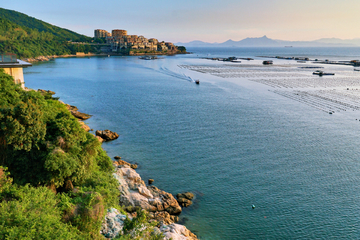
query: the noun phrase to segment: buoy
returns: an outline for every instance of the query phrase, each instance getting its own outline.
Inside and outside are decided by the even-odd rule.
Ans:
[[[255,205],[252,205],[252,209],[255,209]]]

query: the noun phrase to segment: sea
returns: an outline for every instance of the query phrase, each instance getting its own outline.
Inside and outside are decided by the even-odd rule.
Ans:
[[[28,88],[52,90],[61,101],[78,107],[79,111],[91,114],[91,118],[85,121],[94,131],[108,129],[116,132],[121,136],[114,141],[103,143],[103,147],[111,158],[117,155],[126,161],[139,164],[138,172],[146,182],[152,177],[155,186],[174,195],[184,192],[192,192],[196,195],[192,206],[184,208],[179,221],[203,240],[231,239],[360,239],[360,121],[360,111],[328,113],[301,102],[290,99],[273,92],[273,87],[245,78],[224,78],[203,70],[210,66],[216,66],[224,63],[207,59],[221,57],[252,58],[259,62],[267,56],[291,56],[335,60],[349,60],[360,59],[360,48],[280,48],[188,48],[189,54],[170,56],[160,56],[155,60],[142,60],[135,56],[124,56],[68,58],[59,58],[46,62],[34,63],[32,67],[24,69],[25,84]],[[288,60],[277,60],[290,64]],[[193,70],[192,66],[197,66],[198,71]],[[194,80],[199,80],[201,84],[195,84]]]

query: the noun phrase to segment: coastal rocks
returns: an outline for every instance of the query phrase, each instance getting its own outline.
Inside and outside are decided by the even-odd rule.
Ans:
[[[61,101],[58,101],[62,103],[63,103],[70,112],[74,117],[80,119],[80,120],[84,120],[89,119],[92,115],[87,114],[85,113],[79,112],[77,107],[75,106],[71,106],[73,105],[66,104]]]
[[[113,208],[109,209],[102,224],[102,226],[100,232],[103,235],[107,238],[114,238],[118,235],[123,233],[122,232],[124,224],[124,220],[126,219],[126,215],[121,214],[117,209]]]
[[[39,90],[37,91],[43,94],[48,94],[53,95],[56,93],[50,90],[37,89]]]
[[[136,164],[132,164],[122,160],[117,160],[119,161],[115,161],[112,163],[116,166],[120,166],[125,165],[129,166],[133,169],[137,169],[138,167],[138,165]]]
[[[91,116],[91,115],[84,113],[79,112],[79,111],[72,110],[70,111],[72,115],[76,118],[83,120],[89,119]]]
[[[81,121],[79,121],[79,122],[81,126],[81,128],[82,128],[86,131],[88,132],[92,129],[90,127],[83,122]]]
[[[148,184],[151,185],[154,181],[154,179],[148,179]]]
[[[191,205],[192,203],[192,201],[190,201],[194,198],[194,194],[189,192],[184,192],[186,193],[180,193],[176,195],[177,200],[179,204],[183,207],[187,207]]]
[[[150,218],[155,219],[160,222],[164,224],[171,224],[178,221],[179,219],[179,217],[177,216],[171,215],[167,212],[166,211],[162,211],[160,212],[150,212],[149,215]]]
[[[66,108],[70,111],[78,111],[78,108],[75,106],[67,104],[65,104]]]
[[[105,140],[98,136],[95,136],[97,140],[101,143],[105,142],[103,141]]]
[[[118,180],[119,184],[118,188],[121,194],[120,197],[120,205],[124,205],[126,207],[130,206],[132,208],[136,207],[140,207],[146,211],[150,212],[150,217],[165,223],[169,224],[173,223],[178,220],[177,215],[179,215],[182,210],[178,203],[172,194],[163,191],[153,186],[146,186],[144,182],[141,178],[139,174],[127,164],[119,165],[114,176]]]
[[[27,62],[37,62],[44,61],[48,61],[52,58],[49,56],[39,56],[35,58],[25,58],[24,60]]]
[[[105,130],[101,131],[102,130],[98,130],[94,133],[97,134],[95,135],[100,137],[106,141],[110,141],[118,138],[120,136],[115,132],[113,132],[109,130]]]
[[[123,214],[121,214],[118,210],[114,208],[109,208],[101,227],[100,233],[106,238],[111,239],[123,234],[123,229],[125,220],[127,216]],[[172,224],[161,223],[160,227],[155,227],[151,230],[155,235],[164,234],[164,240],[196,240],[198,239],[195,234],[194,234],[184,226],[179,224],[171,223]]]
[[[160,226],[160,230],[164,235],[166,240],[172,239],[173,240],[196,240],[198,239],[196,235],[194,234],[184,226],[183,225],[172,223],[174,224],[167,225],[163,224]]]
[[[155,198],[160,198],[163,205],[163,209],[172,215],[176,215],[180,214],[182,210],[175,198],[174,198],[172,194],[166,192],[161,190],[154,186],[148,186],[148,188]]]

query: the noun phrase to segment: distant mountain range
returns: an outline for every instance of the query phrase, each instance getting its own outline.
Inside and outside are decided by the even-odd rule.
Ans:
[[[209,43],[201,41],[194,41],[186,43],[175,43],[179,46],[192,47],[291,47],[351,47],[360,47],[360,39],[355,39],[345,40],[334,38],[323,38],[318,40],[312,41],[291,41],[277,40],[271,39],[266,36],[256,38],[246,38],[242,40],[238,41],[228,40],[222,43]]]

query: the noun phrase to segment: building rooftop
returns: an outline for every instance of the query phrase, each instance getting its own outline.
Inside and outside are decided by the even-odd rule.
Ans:
[[[29,63],[21,60],[17,59],[17,55],[15,54],[9,53],[5,53],[7,54],[0,54],[0,68],[6,68],[23,67],[28,67],[33,65]]]

